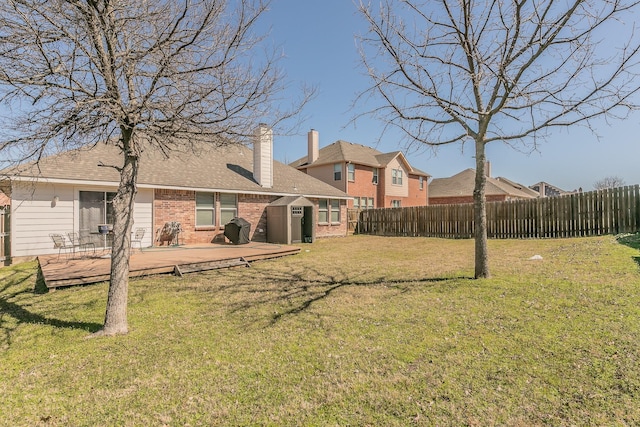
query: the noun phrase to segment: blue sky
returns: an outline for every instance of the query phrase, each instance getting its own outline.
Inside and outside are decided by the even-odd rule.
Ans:
[[[411,164],[437,178],[450,176],[462,170],[475,167],[473,143],[440,148],[435,155],[429,148],[406,150],[390,132],[380,140],[383,125],[371,119],[359,119],[355,126],[348,122],[364,108],[351,109],[355,96],[367,86],[368,82],[360,65],[354,37],[366,29],[351,0],[273,0],[270,11],[263,17],[263,25],[271,26],[271,41],[281,47],[285,58],[281,64],[291,82],[305,82],[318,88],[319,94],[304,110],[305,121],[298,137],[275,137],[274,151],[277,161],[290,162],[306,155],[306,132],[312,128],[318,130],[321,147],[340,140],[372,146],[383,152],[400,150],[405,152]],[[582,187],[585,191],[592,189],[594,182],[606,176],[618,176],[628,184],[640,184],[640,112],[624,121],[599,122],[596,129],[600,138],[589,130],[582,128],[558,130],[531,154],[523,153],[499,143],[492,143],[487,148],[487,157],[492,162],[492,176],[503,176],[526,185],[545,181],[568,191]],[[298,85],[292,84],[291,90],[298,90]]]

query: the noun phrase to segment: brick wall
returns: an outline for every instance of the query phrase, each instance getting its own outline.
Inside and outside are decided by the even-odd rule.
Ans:
[[[355,164],[355,181],[347,181],[347,194],[354,197],[361,197],[374,198],[374,207],[377,202],[378,192],[378,185],[373,184],[373,168],[366,166]],[[353,209],[353,200],[348,200],[348,207]]]
[[[179,235],[180,243],[189,244],[208,243],[214,238],[218,231],[215,227],[195,231],[195,191],[182,190],[156,189],[154,195],[154,244],[160,244],[157,242],[158,234],[166,222],[175,221],[180,222],[183,232]]]
[[[316,224],[316,238],[329,237],[339,237],[346,236],[347,232],[347,200],[340,200],[340,224]],[[318,217],[319,203],[317,199],[310,199],[314,204],[314,213],[316,220]]]
[[[159,244],[156,240],[158,231],[162,229],[166,222],[175,221],[180,222],[183,230],[180,236],[180,244],[202,244],[211,243],[222,237],[224,223],[209,227],[195,227],[195,191],[179,190],[156,189],[154,197],[154,244]],[[251,232],[250,237],[252,241],[265,242],[267,221],[266,214],[266,206],[280,197],[279,196],[238,194],[238,216],[251,223]],[[316,226],[316,237],[346,236],[347,224],[347,201],[341,201],[341,224]],[[216,219],[219,223],[220,212],[218,199],[216,196]],[[316,219],[318,212],[318,200],[314,199],[315,208]]]
[[[277,196],[261,195],[254,195],[240,194],[238,197],[238,216],[251,223],[251,232],[250,237],[252,241],[266,242],[266,229],[267,223],[266,210],[266,206],[278,198]]]
[[[389,195],[385,195],[381,200],[384,205],[379,207],[392,207],[392,201],[399,200],[401,204],[399,205],[402,207],[425,206],[432,203],[428,196],[428,186],[426,177],[424,180],[423,189],[420,191],[419,181],[419,177],[415,175],[410,175],[408,178],[408,185],[409,193],[407,197]]]
[[[402,201],[402,207],[419,206],[426,206],[428,203],[428,181],[426,177],[423,177],[423,186],[420,190],[420,177],[416,175],[409,175],[409,195],[406,199]]]

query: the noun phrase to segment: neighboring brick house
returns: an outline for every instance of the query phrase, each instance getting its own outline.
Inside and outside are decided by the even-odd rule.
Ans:
[[[204,146],[194,150],[171,151],[168,158],[161,152],[148,147],[143,151],[137,183],[138,189],[134,210],[134,229],[140,227],[146,230],[143,246],[158,244],[158,233],[167,221],[181,222],[180,244],[204,244],[220,239],[225,225],[235,216],[242,217],[251,224],[251,241],[267,241],[267,205],[283,198],[298,199],[302,197],[307,208],[295,210],[304,217],[296,220],[305,225],[305,232],[313,237],[344,236],[347,231],[347,194],[293,168],[273,160],[272,133],[261,127],[252,150],[239,144],[220,148]],[[99,245],[109,246],[107,241],[97,234],[97,224],[113,222],[110,202],[119,184],[119,175],[112,167],[98,167],[98,163],[117,166],[122,160],[117,148],[105,143],[92,147],[63,153],[42,159],[37,166],[29,165],[0,172],[0,188],[11,198],[11,251],[13,259],[55,252],[48,234],[74,232],[96,240]]]
[[[290,164],[290,165],[348,194],[352,198],[349,202],[349,208],[370,208],[424,206],[428,204],[428,182],[430,175],[416,168],[412,167],[401,151],[384,153],[372,148],[339,140],[320,149],[318,132],[312,129],[308,134],[308,155]]]
[[[449,178],[437,178],[432,180],[429,187],[429,205],[473,203],[473,193],[475,185],[475,177],[476,173],[474,169],[467,169]],[[485,197],[488,202],[536,198],[539,194],[523,185],[514,182],[502,177],[494,178],[487,176],[486,180]],[[485,167],[490,176],[490,166]]]

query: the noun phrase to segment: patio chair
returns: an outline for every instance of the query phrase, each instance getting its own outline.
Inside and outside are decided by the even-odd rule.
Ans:
[[[71,250],[71,254],[75,254],[75,250],[79,245],[74,244],[73,242],[69,242],[65,239],[64,235],[56,233],[52,233],[49,235],[52,240],[54,244],[54,249],[59,249],[58,260],[62,251],[66,251]],[[66,252],[66,253],[68,257],[68,252]]]
[[[89,247],[93,247],[93,255],[95,256],[96,251],[96,247],[94,242],[90,241],[85,238],[80,237],[78,233],[74,232],[69,232],[67,234],[72,245],[73,245],[86,253]]]
[[[142,241],[144,237],[145,233],[145,228],[136,228],[134,234],[134,235],[131,240],[131,246],[132,250],[133,248],[134,243],[138,243],[141,253],[142,251]]]

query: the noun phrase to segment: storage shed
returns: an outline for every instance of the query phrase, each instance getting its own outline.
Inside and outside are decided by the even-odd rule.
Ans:
[[[266,207],[267,215],[267,242],[274,243],[288,244],[305,242],[306,243],[311,243],[315,240],[314,225],[316,221],[314,215],[314,204],[304,197],[300,196],[286,196],[278,199],[273,202]]]

